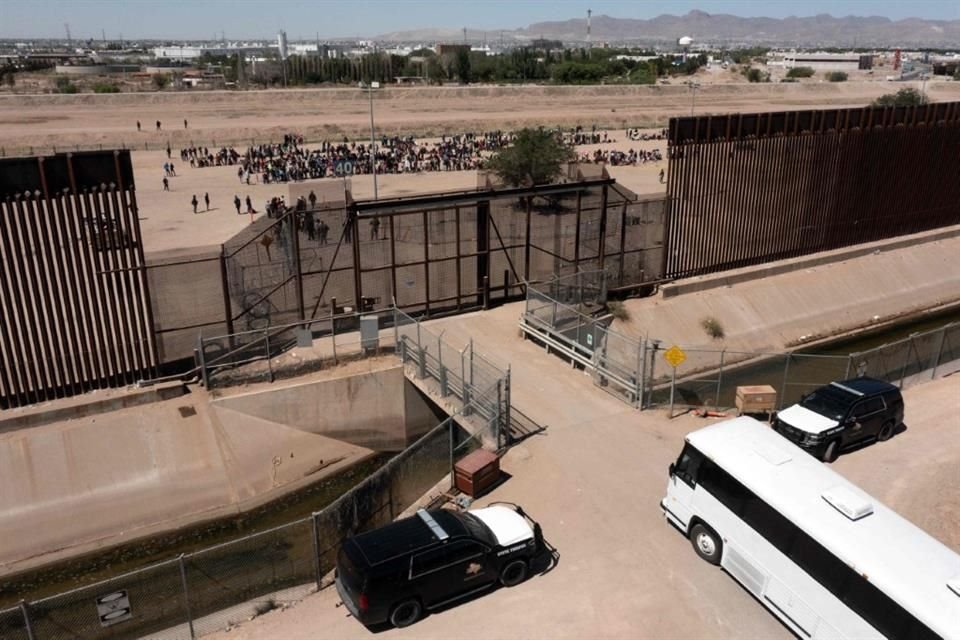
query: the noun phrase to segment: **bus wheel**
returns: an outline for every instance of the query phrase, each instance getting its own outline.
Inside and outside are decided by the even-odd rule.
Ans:
[[[411,599],[397,604],[392,610],[390,614],[390,622],[394,627],[401,628],[409,626],[413,624],[420,618],[422,610],[420,604],[417,600]]]
[[[891,421],[886,421],[882,426],[878,434],[878,440],[882,442],[888,440],[892,437],[894,429],[894,423]]]
[[[521,583],[526,579],[527,573],[527,564],[522,560],[514,560],[505,566],[502,570],[500,576],[500,581],[503,586],[507,587],[511,587]]]
[[[690,535],[690,539],[694,549],[698,556],[710,563],[714,565],[720,565],[722,554],[722,542],[719,536],[711,529],[705,525],[698,523],[691,530]]]
[[[839,440],[831,440],[828,444],[823,454],[822,458],[823,462],[832,463],[838,458],[840,449]]]

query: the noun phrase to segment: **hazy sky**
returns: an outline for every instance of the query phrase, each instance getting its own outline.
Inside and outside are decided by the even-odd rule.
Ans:
[[[805,16],[826,13],[836,16],[855,15],[877,15],[897,19],[916,17],[931,19],[960,19],[960,0],[701,0],[697,1],[599,0],[316,0],[309,1],[289,0],[124,0],[0,0],[0,38],[27,37],[64,37],[64,23],[69,23],[74,39],[99,38],[103,29],[108,37],[190,39],[209,38],[223,31],[228,39],[273,37],[278,29],[285,28],[290,38],[365,36],[420,27],[464,27],[493,30],[523,27],[533,22],[583,17],[589,7],[595,16],[604,14],[616,17],[651,18],[664,13],[683,14],[693,9],[744,16],[786,17],[792,15]]]

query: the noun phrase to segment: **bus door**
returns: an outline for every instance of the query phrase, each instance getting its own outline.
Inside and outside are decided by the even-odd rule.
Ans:
[[[693,514],[692,503],[697,476],[703,455],[689,444],[686,444],[677,461],[670,466],[670,477],[667,495],[664,506],[670,516],[677,520],[679,525],[685,530]]]

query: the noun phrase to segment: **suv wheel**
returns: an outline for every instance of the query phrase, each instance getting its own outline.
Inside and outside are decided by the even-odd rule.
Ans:
[[[840,441],[835,439],[829,442],[823,453],[822,459],[824,462],[831,463],[835,461],[839,457]]]
[[[878,434],[878,440],[882,442],[888,440],[892,437],[894,430],[894,423],[891,421],[886,421],[882,426]]]
[[[422,610],[420,603],[416,600],[410,599],[395,605],[390,614],[390,621],[393,626],[399,628],[410,626],[419,620]]]
[[[694,549],[698,556],[710,563],[714,565],[719,565],[721,561],[723,544],[719,536],[711,529],[704,524],[698,523],[691,530],[689,536]]]
[[[501,571],[499,580],[504,587],[511,587],[521,583],[527,578],[527,565],[525,561],[521,560],[514,560],[507,564]]]

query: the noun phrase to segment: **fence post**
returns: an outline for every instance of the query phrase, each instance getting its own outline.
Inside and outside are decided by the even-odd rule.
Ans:
[[[319,533],[317,520],[318,512],[313,512],[311,515],[312,537],[312,544],[314,555],[316,579],[316,583],[318,591],[321,589],[321,579],[322,581],[321,565],[319,549]]]
[[[449,427],[448,429],[449,433],[449,458],[450,480],[450,487],[452,490],[455,486],[454,451],[455,453],[454,440],[454,434],[455,422],[452,417],[447,420]]]
[[[270,348],[269,331],[265,329],[264,334],[266,356],[268,364],[269,381],[272,382],[274,381],[274,376],[272,366],[272,358]]]
[[[511,442],[512,436],[510,428],[512,416],[511,393],[511,368],[508,363],[505,379],[505,388],[504,409],[506,414],[504,419],[504,423],[506,430],[505,443],[508,444]]]
[[[947,326],[943,326],[940,331],[939,339],[933,364],[931,375],[931,380],[936,379],[936,372],[941,358],[947,330]]]
[[[903,384],[907,367],[909,363],[910,357],[911,347],[913,344],[913,338],[915,334],[911,334],[907,340],[907,346],[905,355],[903,363],[901,369],[900,380],[898,386],[901,389],[903,389]]]
[[[790,355],[792,354],[787,353],[787,362],[783,366],[783,383],[780,387],[780,401],[777,407],[778,409],[783,408],[783,399],[787,394],[787,377],[790,373]],[[768,418],[771,416],[767,416]]]
[[[28,640],[34,640],[34,636],[28,607],[26,601],[21,600],[19,604],[20,609],[23,617]]]
[[[201,370],[201,377],[204,388],[210,391],[209,382],[208,371],[206,366],[205,357],[203,337],[201,332],[198,336],[198,357]]]
[[[397,306],[394,299],[393,316],[393,322],[394,344],[395,348],[399,348],[400,341],[399,336],[399,331],[398,326],[399,316]]]
[[[494,423],[495,425],[495,431],[494,436],[498,449],[499,447],[501,432],[501,421],[503,417],[502,407],[503,389],[504,379],[500,379],[497,383],[496,411]]]
[[[720,406],[720,397],[722,386],[722,381],[723,369],[725,357],[725,349],[722,349],[721,351],[718,375],[716,397],[715,402],[715,406],[719,412]]]
[[[463,415],[465,416],[469,415],[468,405],[470,401],[471,391],[466,375],[466,368],[464,355],[467,347],[465,346],[463,350],[460,351],[461,369],[461,383],[462,393]]]
[[[191,611],[186,570],[184,559],[184,554],[180,554],[178,559],[185,606],[187,615],[191,640],[195,638],[195,633]]]
[[[644,409],[644,397],[646,385],[646,357],[645,357],[647,342],[645,337],[640,343],[638,350],[637,375],[638,375],[637,392],[637,407],[640,411]]]
[[[337,363],[336,340],[336,333],[335,329],[336,327],[335,316],[336,310],[335,305],[331,307],[330,324],[331,322],[331,341],[332,347],[333,359],[335,366]]]
[[[671,366],[672,370],[670,392],[670,404],[669,417],[671,420],[674,416],[674,400],[675,394],[676,372],[677,366]]]
[[[482,289],[482,296],[483,302],[482,306],[484,310],[489,309],[490,295],[489,276],[483,276]]]
[[[437,336],[438,356],[438,369],[440,389],[441,397],[445,397],[449,395],[446,370],[443,365],[442,358],[442,336]]]

